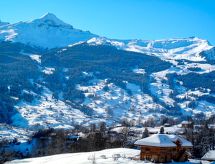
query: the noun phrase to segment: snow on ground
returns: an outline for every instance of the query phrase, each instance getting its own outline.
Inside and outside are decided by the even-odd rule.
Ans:
[[[203,113],[208,117],[214,114],[215,114],[215,105],[206,101],[198,101],[197,107],[192,111],[195,113],[201,113],[202,112]]]
[[[204,95],[209,95],[209,93],[207,89],[205,92],[198,90],[193,91],[189,90],[187,91],[186,91],[183,93],[176,96],[178,98],[183,99],[196,100],[196,97],[200,97]]]
[[[55,68],[47,67],[46,67],[41,71],[44,73],[48,75],[53,74],[55,70]]]
[[[167,75],[176,73],[178,75],[185,75],[189,73],[195,73],[202,74],[211,72],[215,70],[215,65],[206,63],[201,63],[206,61],[206,56],[202,56],[203,50],[206,54],[206,55],[210,54],[210,59],[214,59],[214,54],[213,49],[214,47],[210,45],[208,41],[196,37],[177,39],[150,40],[113,40],[102,37],[98,38],[94,38],[90,39],[87,43],[91,45],[101,45],[105,44],[107,45],[111,45],[124,50],[142,53],[149,55],[156,56],[163,60],[170,62],[173,64],[171,68],[158,72],[152,74],[150,80],[150,89],[151,93],[154,97],[158,98],[160,102],[164,103],[168,106],[173,107],[176,101],[172,97],[173,91],[168,82]],[[198,97],[208,94],[210,94],[209,91],[202,91],[202,89],[199,89],[199,91],[190,91],[192,92],[189,96],[189,92],[187,88],[183,87],[183,84],[175,85],[177,92],[181,93],[175,97],[182,98],[188,94],[189,100],[185,98],[183,102],[178,103],[185,115],[189,113],[191,114],[193,109],[187,108],[188,105]],[[139,68],[132,70],[136,73],[140,73],[144,75],[145,71]],[[188,60],[187,62],[183,61],[180,65],[178,60]],[[188,113],[185,111],[189,111]]]
[[[215,150],[211,150],[207,152],[202,158],[204,160],[209,160],[214,161],[215,159]]]
[[[128,95],[127,91],[117,86],[112,83],[108,83],[106,78],[106,80],[103,80],[95,79],[89,83],[91,83],[91,84],[87,86],[83,86],[77,85],[77,89],[83,91],[85,95],[85,99],[84,104],[85,105],[91,108],[95,111],[96,111],[98,115],[105,119],[112,117],[113,122],[114,120],[119,121],[119,119],[126,118],[129,120],[138,120],[140,117],[143,122],[144,118],[148,118],[150,116],[155,113],[151,113],[147,111],[152,110],[156,111],[157,116],[158,114],[159,116],[159,111],[163,109],[163,107],[158,104],[154,103],[152,97],[151,97],[147,94],[142,93],[139,86],[129,83],[126,82],[127,89],[131,91],[132,95]]]
[[[76,123],[82,122],[82,121],[85,117],[85,115],[79,110],[72,108],[63,102],[64,101],[54,99],[52,95],[53,93],[48,89],[44,87],[43,92],[41,98],[37,99],[35,99],[32,103],[22,102],[21,102],[15,106],[15,107],[19,113],[13,116],[13,123],[14,125],[19,127],[26,128],[35,129],[43,127],[66,128],[72,128],[74,123],[74,117]],[[23,119],[26,121],[21,121],[19,120]]]
[[[39,63],[40,65],[41,63],[41,55],[37,54],[25,53],[27,52],[21,51],[20,54],[29,56],[31,59]]]
[[[194,62],[190,63],[186,63],[186,61],[183,65],[179,65],[175,66],[177,67],[179,71],[175,73],[182,75],[183,75],[193,72],[200,74],[209,73],[213,71],[215,71],[215,65],[213,65],[205,63],[204,64],[202,63],[196,63]],[[195,71],[190,69],[196,69]]]
[[[127,111],[129,107],[129,96],[123,90],[112,83],[108,83],[107,80],[100,80],[96,79],[90,82],[93,84],[89,86],[83,86],[77,85],[77,89],[84,91],[84,93],[86,97],[84,103],[84,105],[86,105],[91,108],[99,114],[97,115],[102,115],[107,118],[113,116],[115,119],[120,117],[127,112]]]
[[[178,93],[178,95],[176,95],[176,98],[180,99],[180,103],[178,103],[178,104],[182,110],[182,111],[185,115],[189,115],[203,113],[208,117],[215,113],[215,105],[214,103],[210,103],[206,101],[201,101],[197,99],[201,97],[201,96],[208,95],[210,95],[210,89],[202,88],[196,88],[193,90],[188,89],[184,87],[182,82],[178,81],[174,83],[176,84],[175,85],[176,90]],[[196,103],[196,107],[191,108],[187,106],[192,103]]]
[[[36,164],[60,164],[58,163],[69,164],[73,163],[76,164],[88,164],[93,163],[93,159],[95,159],[95,163],[104,164],[131,164],[144,163],[143,161],[135,160],[130,159],[133,158],[138,158],[140,153],[140,151],[139,150],[124,148],[117,148],[113,149],[104,149],[106,150],[92,152],[78,153],[62,154],[36,158],[32,158],[20,160],[16,160],[9,162],[5,162],[8,164],[19,164],[23,163]],[[151,162],[146,162],[149,163]]]
[[[159,133],[160,131],[161,126],[157,126],[157,127],[131,127],[128,129],[131,131],[135,131],[135,133],[140,134],[140,137],[142,137],[142,133],[144,132],[145,128],[147,128],[149,132],[149,133],[154,134]],[[172,134],[183,134],[184,130],[184,128],[182,128],[180,124],[179,125],[175,125],[170,127],[164,127],[164,129],[165,133]],[[126,127],[120,126],[120,127],[116,127],[111,129],[111,131],[114,131],[118,133],[122,132],[122,129]]]
[[[174,91],[170,87],[167,76],[169,74],[185,75],[192,72],[192,73],[196,73],[201,74],[208,73],[215,70],[215,65],[192,62],[190,63],[185,62],[181,65],[176,64],[172,66],[168,69],[158,72],[154,73],[151,75],[150,90],[153,96],[159,98],[159,101],[164,102],[166,105],[174,107],[175,101],[171,96],[172,95]],[[193,111],[193,109],[187,107],[191,102],[196,100],[199,97],[210,94],[210,89],[204,88],[197,88],[194,90],[189,90],[183,86],[183,82],[179,81],[174,81],[174,88],[179,94],[175,97],[185,101],[177,104],[181,107],[182,111],[188,111],[183,113],[186,114],[184,115],[195,113],[199,113],[197,111]],[[207,104],[206,102],[205,107]],[[198,101],[195,102],[198,103]]]
[[[133,72],[135,73],[144,75],[146,73],[145,70],[146,69],[134,69]]]
[[[41,55],[33,54],[29,56],[31,57],[31,59],[39,63],[40,65],[41,63]]]
[[[131,117],[129,118],[141,118],[139,119],[147,118],[151,117],[154,113],[149,112],[152,111],[154,111],[158,117],[160,115],[159,112],[164,109],[160,104],[155,103],[150,95],[143,93],[142,92],[139,86],[136,85],[131,83],[127,83],[127,89],[129,89],[130,90],[132,94],[130,102],[130,110],[136,112],[129,113],[127,114]]]
[[[165,133],[172,134],[183,134],[184,130],[180,125],[173,125],[175,126],[168,127],[164,127],[164,129]],[[158,126],[160,127],[153,127],[155,128],[149,127],[148,128],[149,132],[154,133],[159,133],[160,132],[160,128],[162,127]],[[144,131],[143,127],[142,130]]]
[[[172,66],[171,68],[166,70],[154,73],[151,75],[151,79],[150,88],[151,92],[155,97],[159,98],[159,100],[170,106],[174,106],[175,101],[169,96],[173,93],[173,91],[170,87],[168,83],[167,74],[174,73],[175,71],[175,70]]]
[[[150,89],[151,93],[154,97],[158,98],[160,102],[164,103],[168,106],[173,107],[176,101],[171,96],[173,92],[168,82],[167,75],[175,73],[178,75],[185,75],[189,73],[195,73],[202,74],[211,72],[215,70],[215,65],[210,64],[206,63],[199,63],[206,61],[205,57],[201,55],[202,51],[210,52],[211,58],[215,58],[212,50],[214,47],[209,44],[207,40],[200,39],[195,37],[190,38],[178,39],[149,40],[129,40],[125,41],[121,40],[113,40],[105,38],[99,38],[94,38],[90,39],[87,43],[91,45],[100,45],[105,44],[114,46],[120,49],[137,52],[159,57],[161,59],[172,63],[173,65],[168,69],[158,72],[152,74],[150,80]],[[189,91],[182,85],[184,84],[175,85],[177,92],[181,93],[175,97],[181,98],[187,95],[190,99],[188,102],[185,98],[185,101],[178,104],[182,110],[190,111],[188,113],[184,112],[184,114],[192,113],[192,109],[187,108],[188,104],[192,101],[196,100],[196,98],[204,95],[209,94],[209,91],[203,91],[199,88],[199,92],[194,90],[189,96]],[[144,70],[140,69],[134,69],[133,72],[144,74]],[[183,62],[179,64],[178,60],[183,60],[184,58],[190,62]]]
[[[22,128],[12,126],[5,124],[0,124],[0,141],[6,140],[9,141],[13,141],[15,138],[18,139],[19,142],[24,142],[28,140],[28,138],[32,133],[31,131],[22,129]]]

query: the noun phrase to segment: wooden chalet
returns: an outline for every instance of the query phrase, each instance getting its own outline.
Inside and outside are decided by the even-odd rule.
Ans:
[[[190,121],[182,121],[181,124],[182,128],[193,128],[193,123]]]
[[[190,156],[190,152],[192,148],[192,143],[188,141],[182,137],[174,135],[160,134],[155,134],[140,140],[135,141],[135,145],[139,146],[141,150],[140,157],[141,160],[148,160],[154,162],[162,163],[167,162],[171,162],[172,160],[177,161],[184,162],[182,161],[187,161],[189,156]]]

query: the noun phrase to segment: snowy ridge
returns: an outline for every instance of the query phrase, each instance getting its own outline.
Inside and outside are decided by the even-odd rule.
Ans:
[[[152,40],[115,40],[109,39],[102,37],[99,38],[93,38],[87,41],[88,44],[93,45],[111,45],[124,50],[131,51],[148,54],[149,55],[154,55],[161,58],[161,59],[168,60],[177,60],[184,59],[192,61],[205,61],[205,57],[201,56],[200,52],[207,51],[207,52],[212,60],[215,56],[214,51],[210,51],[215,47],[211,45],[210,45],[208,41],[195,37],[179,39],[174,39]]]
[[[137,52],[144,53],[157,56],[165,60],[177,60],[184,59],[192,61],[206,61],[205,57],[200,54],[204,51],[208,59],[215,59],[215,52],[212,45],[210,45],[208,41],[195,37],[175,39],[151,40],[124,40],[110,39],[93,34],[88,31],[84,31],[77,29],[73,28],[73,26],[64,22],[51,13],[47,13],[40,18],[31,21],[21,22],[11,24],[0,22],[0,40],[18,42],[44,48],[53,48],[60,47],[71,46],[85,42],[91,45],[109,45],[114,46],[120,49]]]

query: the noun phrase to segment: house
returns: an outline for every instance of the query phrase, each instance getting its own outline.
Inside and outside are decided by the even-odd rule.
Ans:
[[[200,159],[204,160],[211,161],[209,162],[215,161],[215,150],[211,150],[209,151]]]
[[[68,135],[67,133],[66,139],[73,142],[77,142],[80,138],[80,136],[78,135],[74,135],[76,134],[69,133]]]
[[[165,122],[164,127],[171,127],[171,124],[167,123],[166,124]]]
[[[190,152],[192,148],[192,143],[183,138],[183,137],[175,135],[159,134],[155,134],[143,139],[137,140],[134,144],[140,147],[141,150],[140,157],[141,160],[149,160],[153,162],[157,162],[162,163],[167,162],[171,162],[172,160],[177,161],[184,162],[182,161],[187,161],[188,157],[191,155]]]
[[[182,128],[193,128],[193,122],[189,121],[182,121],[181,124]]]

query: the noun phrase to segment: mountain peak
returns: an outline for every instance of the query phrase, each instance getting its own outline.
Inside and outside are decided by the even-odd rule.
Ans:
[[[51,48],[62,47],[79,42],[87,41],[88,40],[94,37],[98,36],[87,31],[83,31],[78,29],[73,28],[73,26],[64,22],[51,13],[46,13],[46,14],[39,18],[31,21],[21,22],[5,26],[4,26],[0,24],[0,41],[2,40],[7,41],[20,42],[24,44],[28,44],[32,46],[35,46],[45,48]]]
[[[55,14],[51,13],[50,14],[49,12],[45,14],[41,17],[39,18],[42,19],[49,20],[53,20],[58,19],[59,20]]]
[[[55,15],[56,14],[50,13],[49,12],[43,15],[43,16],[38,19],[36,19],[30,22],[36,23],[40,23],[38,24],[43,23],[50,25],[57,26],[68,26],[72,27],[72,26],[64,22]]]

